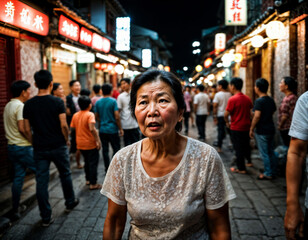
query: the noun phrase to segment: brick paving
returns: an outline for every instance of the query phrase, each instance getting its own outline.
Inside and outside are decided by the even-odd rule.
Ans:
[[[52,206],[53,214],[55,218],[55,222],[47,228],[41,227],[38,206],[35,200],[22,215],[21,219],[13,224],[4,234],[1,239],[6,240],[36,239],[41,240],[67,240],[71,239],[90,240],[102,239],[103,226],[107,210],[107,198],[101,195],[98,190],[90,190],[86,187],[83,170],[76,169],[75,162],[72,166],[72,175],[74,187],[77,196],[80,200],[80,204],[70,213],[65,213],[64,200],[59,178],[55,177],[49,184],[50,201]],[[223,151],[220,155],[225,165],[233,186],[238,197],[230,202],[230,217],[233,239],[245,239],[249,240],[260,239],[271,239],[280,240],[284,239],[283,219],[286,207],[285,204],[286,191],[285,186],[285,178],[279,177],[271,181],[260,181],[256,179],[258,173],[263,164],[259,158],[256,150],[253,151],[252,156],[254,167],[248,168],[249,174],[243,175],[229,172],[229,168],[233,157],[233,152],[227,148],[228,142],[228,138],[224,144]],[[207,121],[207,143],[212,144],[216,137],[216,128],[213,124],[211,116]],[[99,165],[98,183],[102,183],[104,179],[104,166],[102,158]],[[197,138],[197,129],[190,127],[189,137]],[[129,227],[129,215],[123,238],[127,239]],[[303,204],[304,197],[300,197]]]

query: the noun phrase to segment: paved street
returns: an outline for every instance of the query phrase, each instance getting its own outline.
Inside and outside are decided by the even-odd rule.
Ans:
[[[40,226],[40,218],[38,208],[36,202],[29,207],[20,220],[13,224],[3,237],[3,240],[7,240],[12,239],[17,240],[22,239],[67,240],[72,239],[89,240],[102,239],[102,231],[107,209],[107,198],[101,195],[98,190],[91,191],[86,188],[83,170],[76,169],[75,162],[72,166],[72,173],[74,186],[77,197],[80,199],[80,203],[72,212],[68,214],[64,212],[64,204],[62,191],[58,177],[54,178],[50,183],[50,199],[53,209],[53,214],[55,221],[50,227],[44,228]],[[255,180],[260,167],[262,169],[262,162],[258,158],[256,149],[253,152],[253,161],[254,167],[248,168],[249,175],[234,174],[229,172],[229,168],[233,154],[227,147],[229,141],[225,139],[225,146],[221,155],[226,167],[237,195],[236,199],[230,202],[230,214],[233,239],[284,239],[283,218],[285,211],[285,178],[280,177],[272,181],[263,181]],[[216,137],[216,130],[210,117],[207,122],[207,142],[212,144]],[[104,165],[101,159],[99,167],[99,173],[98,182],[102,183],[104,179]],[[189,134],[192,137],[197,137],[196,128],[191,128]],[[129,227],[128,221],[123,239],[127,239],[127,235]]]

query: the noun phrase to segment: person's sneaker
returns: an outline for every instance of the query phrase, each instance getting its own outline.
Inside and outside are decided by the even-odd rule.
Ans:
[[[42,227],[48,227],[54,222],[54,218],[52,217],[51,216],[50,220],[46,221],[42,220]]]
[[[67,212],[69,212],[73,210],[79,203],[79,199],[77,198],[76,198],[73,203],[67,206],[65,210]]]

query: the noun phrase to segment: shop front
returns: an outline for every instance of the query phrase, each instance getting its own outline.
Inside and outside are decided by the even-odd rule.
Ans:
[[[43,37],[47,35],[49,30],[49,17],[41,11],[37,10],[23,2],[17,1],[16,0],[6,1],[0,0],[0,72],[0,89],[1,93],[0,98],[0,116],[3,116],[3,111],[6,103],[10,100],[11,96],[9,89],[13,81],[22,79],[28,81],[31,85],[31,96],[35,95],[37,91],[34,85],[33,77],[34,73],[42,68],[41,44],[40,41]],[[10,164],[7,159],[7,153],[6,148],[7,144],[4,131],[3,119],[0,117],[0,183],[9,180],[11,173]]]

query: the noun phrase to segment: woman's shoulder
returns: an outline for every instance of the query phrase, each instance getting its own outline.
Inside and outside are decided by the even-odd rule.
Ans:
[[[136,142],[121,149],[115,154],[115,158],[120,159],[125,159],[127,160],[128,158],[135,157],[135,156],[138,152],[140,144],[141,144],[142,140],[141,140],[137,142]]]
[[[212,156],[212,155],[217,153],[217,151],[213,147],[208,144],[192,138],[188,137],[188,141],[190,142],[189,147],[189,152],[190,154],[199,155],[204,155],[202,156],[208,157]]]

